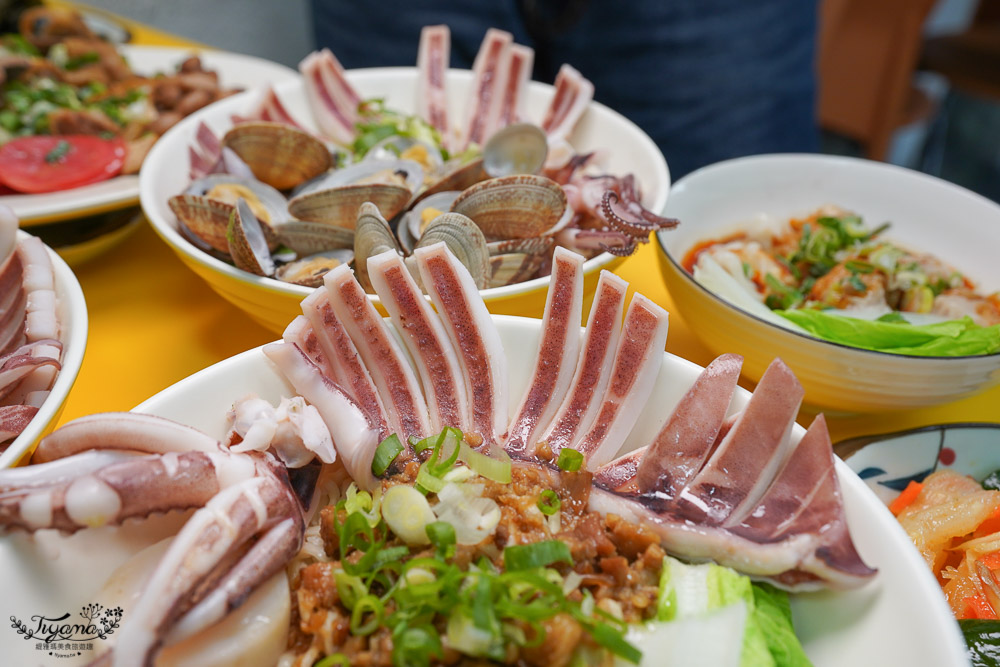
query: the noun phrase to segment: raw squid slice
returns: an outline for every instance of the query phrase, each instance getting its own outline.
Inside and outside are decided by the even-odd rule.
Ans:
[[[318,337],[310,321],[303,314],[295,317],[282,333],[282,340],[288,343],[296,344],[320,369],[323,374],[337,382],[338,376],[330,358],[322,347]],[[305,312],[306,307],[303,299],[302,307]],[[312,294],[307,299],[312,298]]]
[[[264,354],[275,363],[282,374],[300,395],[317,409],[330,431],[336,450],[352,478],[365,488],[372,488],[376,481],[371,471],[371,463],[378,443],[377,432],[361,409],[339,386],[322,374],[317,366],[295,344],[273,343],[263,347]]]
[[[876,572],[862,561],[850,538],[835,469],[830,438],[823,415],[818,415],[802,439],[788,457],[783,467],[754,510],[748,513],[739,525],[731,527],[732,532],[757,542],[777,542],[798,535],[812,535],[818,538],[819,545],[798,570],[781,574],[780,579],[792,586],[799,582],[819,579],[838,582],[847,587],[862,583]]]
[[[738,524],[749,510],[753,509],[773,478],[784,458],[786,444],[805,391],[790,369],[779,359],[775,359],[764,373],[745,409],[698,475],[678,495],[678,507],[707,525],[720,524],[731,525]]]
[[[421,438],[430,434],[427,407],[416,376],[401,347],[346,264],[341,264],[328,272],[323,279],[334,312],[355,345],[377,388],[392,431],[398,433],[404,441],[412,435]]]
[[[513,40],[512,34],[504,31],[492,28],[487,31],[473,65],[474,80],[471,96],[467,103],[464,130],[460,148],[464,150],[471,142],[482,146],[495,128],[506,77],[505,63],[507,52]]]
[[[516,44],[511,44],[507,52],[506,75],[504,82],[497,121],[495,129],[501,129],[513,123],[520,122],[524,117],[524,108],[526,101],[526,87],[531,78],[534,59],[534,50],[527,46]]]
[[[328,294],[325,290],[317,289],[300,303],[303,313],[312,326],[312,330],[328,364],[333,369],[329,377],[339,384],[354,400],[368,417],[370,422],[379,432],[379,440],[383,439],[390,434],[388,415],[377,388],[357,348],[351,340],[341,321],[336,316]],[[302,348],[311,357],[308,349]]]
[[[668,316],[666,311],[644,296],[636,293],[629,305],[615,357],[610,380],[592,424],[575,447],[585,455],[588,470],[595,470],[617,454],[634,425],[649,397],[658,374],[668,332]]]
[[[306,131],[294,118],[286,109],[272,87],[268,86],[265,91],[257,112],[251,116],[264,121],[286,124],[301,130]]]
[[[553,253],[551,279],[543,315],[542,332],[531,381],[511,423],[505,447],[510,452],[525,452],[537,429],[549,423],[559,406],[561,397],[565,396],[572,380],[579,352],[583,294],[583,257],[558,246]]]
[[[572,447],[589,427],[597,412],[611,376],[614,356],[621,333],[622,314],[628,283],[609,272],[602,270],[584,336],[582,349],[570,389],[552,422],[544,431],[542,438],[555,455],[564,447]]]
[[[581,73],[569,65],[565,64],[560,68],[555,81],[555,91],[549,107],[545,114],[541,127],[547,133],[550,142],[565,139],[571,132],[593,98],[594,90],[593,84],[583,77]]]
[[[458,427],[465,431],[471,430],[473,424],[466,388],[459,360],[443,325],[422,293],[400,257],[393,249],[368,259],[368,272],[369,278],[383,305],[391,317],[416,366],[422,382],[431,422],[431,432],[436,433],[448,426]]]
[[[472,428],[488,442],[500,442],[508,424],[507,386],[508,382],[506,358],[496,326],[469,272],[448,250],[445,243],[441,242],[415,250],[421,281],[437,310],[459,358],[467,385],[468,399],[472,414]]]
[[[719,435],[739,377],[743,359],[739,355],[725,354],[716,359],[706,367],[689,391],[680,400],[638,465],[635,478],[636,486],[640,492],[659,492],[672,499],[700,470],[712,451]]]
[[[21,434],[37,413],[44,396],[40,402],[33,401],[29,404],[4,406],[0,408],[0,442],[5,442],[11,440]],[[4,449],[4,445],[0,445],[0,452]]]
[[[602,466],[594,472],[593,480],[595,484],[603,486],[609,490],[630,493],[636,491],[636,475],[641,461],[651,447],[645,446],[627,453]]]
[[[446,147],[452,142],[449,134],[446,81],[450,57],[450,31],[447,25],[423,26],[420,39],[417,61],[418,74],[416,96],[416,112],[429,124],[440,132]]]
[[[358,109],[361,99],[346,79],[344,69],[329,49],[324,49],[307,56],[299,65],[310,109],[319,128],[328,138],[343,144],[350,143],[354,137],[354,124],[357,119]]]

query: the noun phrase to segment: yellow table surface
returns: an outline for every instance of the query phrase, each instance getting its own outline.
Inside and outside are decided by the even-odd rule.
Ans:
[[[90,319],[89,342],[82,368],[59,423],[94,412],[128,409],[193,372],[238,353],[276,338],[208,288],[145,224],[118,246],[75,269],[86,296]],[[834,441],[859,435],[894,431],[937,423],[979,421],[1000,422],[1000,387],[978,396],[942,406],[911,411],[849,416],[831,416],[830,426]],[[635,288],[672,312],[674,306],[659,276],[656,243],[645,245],[615,271]],[[673,311],[666,350],[704,365],[714,356],[700,343],[696,332]],[[193,45],[189,41],[124,20],[136,43],[167,45]],[[801,421],[807,424],[813,415],[803,414]]]

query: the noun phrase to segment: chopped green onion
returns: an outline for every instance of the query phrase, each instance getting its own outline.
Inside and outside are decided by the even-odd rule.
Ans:
[[[348,610],[352,610],[356,604],[358,600],[368,594],[368,589],[361,578],[357,576],[348,574],[342,570],[336,570],[333,574],[340,600]]]
[[[872,263],[860,260],[849,260],[845,262],[844,267],[849,271],[853,273],[861,273],[866,274],[873,273],[876,267]]]
[[[642,658],[642,652],[625,639],[622,632],[606,623],[598,622],[588,629],[590,635],[599,645],[630,662],[638,664]]]
[[[432,473],[428,465],[428,461],[426,461],[419,467],[416,479],[416,483],[419,489],[429,493],[438,493],[444,488],[446,482]]]
[[[456,534],[454,526],[444,521],[437,521],[427,524],[425,528],[426,533],[432,545],[436,548],[438,557],[442,559],[451,559],[454,555],[456,540]]]
[[[313,664],[313,667],[350,667],[350,662],[346,655],[342,653],[336,653],[328,656]]]
[[[376,449],[371,466],[372,472],[377,477],[382,476],[386,471],[390,465],[398,456],[403,451],[404,447],[397,434],[393,433],[383,440]]]
[[[60,140],[52,150],[47,153],[44,159],[49,164],[56,163],[63,159],[71,150],[71,144],[65,140]]]
[[[504,566],[507,571],[514,572],[548,566],[557,562],[572,563],[572,556],[568,546],[564,542],[557,540],[549,540],[526,545],[514,545],[506,547],[503,553]]]
[[[383,606],[378,597],[369,594],[364,596],[357,600],[351,614],[350,627],[350,632],[356,636],[364,636],[372,633],[379,628],[382,622],[383,612]],[[362,623],[364,616],[369,613],[373,615],[367,620],[369,621]]]
[[[562,471],[573,472],[580,470],[584,458],[581,452],[570,448],[564,448],[560,451],[557,464]]]
[[[483,477],[501,483],[509,484],[512,479],[512,464],[509,455],[503,450],[499,448],[490,449],[493,456],[474,450],[463,441],[460,445],[459,459],[466,463],[472,470]]]
[[[544,489],[541,493],[537,502],[537,506],[542,513],[548,516],[554,515],[561,508],[561,502],[556,492],[550,489]]]
[[[402,631],[393,633],[393,653],[392,657],[394,667],[425,667],[430,664],[430,657],[442,657],[443,653],[440,638],[436,630],[431,625],[417,626],[411,626],[401,625],[397,627]]]

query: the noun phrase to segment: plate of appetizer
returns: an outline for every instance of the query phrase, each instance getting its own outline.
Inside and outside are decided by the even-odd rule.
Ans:
[[[1000,381],[1000,288],[990,247],[1000,241],[1000,206],[962,188],[927,175],[894,166],[857,159],[814,155],[764,155],[728,161],[697,170],[675,186],[667,212],[692,223],[673,234],[659,234],[661,271],[679,311],[690,321],[706,321],[703,338],[713,350],[732,349],[746,355],[748,377],[758,379],[772,356],[779,354],[796,370],[807,390],[806,402],[829,409],[862,412],[909,408],[946,402],[984,390]]]
[[[391,318],[383,319],[346,266],[331,270],[278,342],[251,350],[189,377],[127,413],[95,415],[71,422],[45,439],[25,472],[0,473],[5,531],[0,537],[0,573],[7,593],[0,605],[13,624],[0,638],[5,654],[36,662],[48,650],[69,652],[64,665],[103,657],[113,664],[413,664],[644,665],[663,664],[840,665],[846,663],[966,665],[964,646],[936,584],[892,516],[858,477],[834,456],[822,416],[805,429],[793,423],[804,392],[787,366],[777,359],[752,394],[736,386],[742,359],[725,354],[705,369],[663,352],[668,314],[640,294],[627,303],[627,283],[604,271],[587,324],[581,331],[584,257],[558,248],[543,320],[490,315],[470,274],[442,243],[416,250],[416,271],[432,298],[427,302],[403,260],[391,250],[373,257],[367,269]],[[81,648],[50,649],[48,618],[72,617],[69,642]]]
[[[858,438],[838,443],[836,450],[889,507],[918,548],[928,570],[934,573],[966,639],[973,665],[995,665],[998,648],[1000,598],[996,572],[1000,553],[1000,467],[1000,425],[992,423],[958,423],[937,425],[913,430]]]
[[[21,33],[2,36],[0,47],[4,65],[3,103],[0,107],[0,202],[13,209],[25,227],[134,205],[138,200],[138,170],[148,150],[159,136],[184,116],[235,91],[288,79],[293,71],[281,65],[249,56],[216,51],[109,44],[96,36],[76,14],[52,7],[26,10]]]
[[[343,262],[362,266],[355,256],[366,257],[385,245],[409,257],[415,248],[444,238],[470,268],[493,313],[541,313],[552,249],[562,245],[587,255],[587,286],[591,292],[599,274],[648,240],[651,231],[677,224],[658,215],[666,201],[670,181],[666,162],[650,138],[624,117],[592,100],[594,86],[572,67],[563,66],[553,86],[529,80],[532,52],[501,31],[488,30],[472,70],[448,70],[449,35],[444,25],[424,28],[417,67],[343,70],[330,51],[314,52],[300,63],[301,78],[267,91],[235,96],[180,123],[154,148],[141,174],[142,206],[154,228],[179,256],[218,292],[275,332],[298,311],[298,304],[329,268]],[[250,213],[238,216],[233,234],[226,234],[239,197],[250,201]],[[360,204],[371,201],[377,209],[362,221]]]

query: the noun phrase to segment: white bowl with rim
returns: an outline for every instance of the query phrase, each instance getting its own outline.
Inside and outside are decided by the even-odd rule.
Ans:
[[[791,602],[796,632],[816,667],[830,667],[848,664],[923,664],[947,667],[968,665],[963,642],[937,584],[893,516],[860,479],[837,458],[836,468],[851,534],[863,560],[880,571],[868,584],[850,591],[792,594]],[[23,613],[29,609],[71,609],[90,601],[116,566],[144,545],[131,528],[122,535],[112,532],[103,535],[100,553],[83,550],[73,561],[33,563],[45,554],[21,536],[0,536],[0,585],[6,593],[0,599],[0,614]],[[252,392],[272,402],[295,394],[258,347],[223,361],[180,381],[137,406],[134,410],[174,419],[221,438],[226,432],[226,413],[236,399]],[[666,416],[699,375],[700,366],[664,352],[654,390],[624,448],[630,449],[650,441]],[[541,330],[540,320],[496,315],[495,319],[508,360],[510,385],[509,404],[514,409],[528,383]],[[33,649],[13,633],[0,634],[0,652],[13,659]],[[749,393],[738,387],[730,410],[739,409],[749,399]],[[54,549],[74,543],[47,540],[46,548]],[[805,430],[795,425],[792,440],[801,438]],[[39,586],[40,571],[54,585]],[[80,533],[64,540],[88,539]]]
[[[154,145],[140,172],[140,199],[145,213],[157,234],[177,253],[181,260],[208,282],[213,289],[271,331],[279,332],[299,311],[299,302],[311,291],[307,288],[248,273],[197,249],[178,232],[176,218],[166,203],[170,197],[182,193],[190,183],[188,148],[193,145],[197,127],[203,122],[221,137],[233,124],[230,116],[250,113],[262,93],[251,91],[221,100],[179,122]],[[592,102],[568,139],[580,154],[599,149],[607,153],[606,172],[616,175],[635,174],[646,207],[659,214],[666,202],[671,180],[666,162],[654,142],[631,121],[600,103]],[[349,70],[346,77],[363,98],[384,98],[387,109],[413,111],[417,70],[411,66]],[[512,285],[482,290],[482,295],[492,313],[541,316],[549,278],[543,277]],[[302,79],[275,85],[275,90],[287,108],[305,127],[315,127],[309,114]],[[473,79],[470,70],[448,70],[449,117],[453,120],[463,117],[462,109]],[[549,85],[531,81],[527,89],[525,117],[539,122],[555,90]],[[594,292],[600,269],[610,269],[623,260],[605,252],[584,263],[585,284],[588,295]]]
[[[881,237],[915,251],[931,253],[971,278],[983,294],[1000,291],[997,252],[1000,247],[1000,206],[968,190],[929,175],[882,163],[837,156],[780,154],[747,157],[717,163],[692,172],[673,185],[666,212],[683,223],[668,234],[658,233],[660,269],[676,308],[713,352],[736,352],[745,356],[744,375],[757,382],[771,359],[779,356],[795,371],[806,390],[806,402],[819,408],[850,413],[919,408],[960,399],[1000,383],[1000,354],[957,357],[918,357],[864,350],[784,329],[738,308],[695,281],[681,266],[684,255],[696,244],[739,231],[760,216],[779,221],[806,216],[828,203],[856,213],[872,228],[888,220],[892,226]]]

